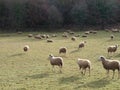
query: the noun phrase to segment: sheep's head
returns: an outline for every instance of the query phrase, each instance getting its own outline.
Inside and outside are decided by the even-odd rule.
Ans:
[[[87,43],[85,40],[84,43]]]
[[[54,54],[50,54],[48,58],[49,59],[55,56],[52,55]]]
[[[98,60],[101,61],[107,59],[103,56],[100,56]]]
[[[120,45],[116,44],[115,46],[118,47]]]

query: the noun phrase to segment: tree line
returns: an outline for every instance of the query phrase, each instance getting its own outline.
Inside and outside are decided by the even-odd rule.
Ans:
[[[21,0],[21,2],[13,1],[1,0],[0,3],[0,28],[52,28],[70,26],[78,26],[82,28],[89,26],[89,27],[94,26],[99,26],[99,27],[104,29],[106,25],[114,25],[120,23],[120,0]]]

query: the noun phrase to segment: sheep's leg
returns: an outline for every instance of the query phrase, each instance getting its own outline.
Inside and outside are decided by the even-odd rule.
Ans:
[[[54,73],[54,65],[52,65],[52,70]]]
[[[90,67],[89,69],[89,77],[90,75]]]
[[[107,77],[109,77],[109,70],[107,70]]]
[[[84,76],[86,72],[86,69],[84,69]]]
[[[120,77],[120,70],[118,70],[118,80]]]
[[[112,79],[114,78],[115,70],[113,70],[113,74]]]
[[[81,71],[81,74],[83,74],[83,68]]]
[[[60,73],[62,73],[62,66],[58,66],[60,67]]]

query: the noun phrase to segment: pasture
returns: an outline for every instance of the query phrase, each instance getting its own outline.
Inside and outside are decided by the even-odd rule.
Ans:
[[[85,38],[81,37],[81,35],[85,32],[81,31],[79,32],[75,32],[75,34],[80,34],[80,38],[78,36],[76,41],[72,41],[71,39],[72,35],[71,35],[67,38],[62,37],[63,32],[24,32],[23,34],[11,33],[1,33],[0,36],[0,90],[118,90],[120,87],[120,78],[118,81],[117,76],[117,71],[116,69],[115,77],[116,78],[112,79],[112,71],[110,71],[110,77],[106,77],[106,72],[102,65],[102,63],[98,60],[99,56],[103,55],[107,58],[116,59],[120,60],[120,47],[118,47],[118,50],[113,54],[109,57],[107,51],[107,47],[110,45],[120,44],[120,33],[115,33],[102,31],[98,31],[97,34],[90,34]],[[78,66],[76,62],[78,58],[83,58],[88,59],[91,61],[92,65],[91,76],[89,77],[87,71],[85,76],[82,75],[79,70]],[[55,56],[59,56],[63,57],[64,61],[64,65],[62,69],[62,73],[59,73],[59,68],[55,66],[55,71],[52,71],[52,65],[51,67],[50,62],[48,59],[49,54],[53,54]],[[33,37],[29,38],[27,35],[31,33],[34,34],[47,34],[52,35],[53,33],[58,35],[56,36],[58,37],[51,37],[51,39],[55,42],[51,43],[47,43],[45,39],[40,40]],[[67,47],[67,51],[68,50],[66,55],[62,54],[59,54],[59,48],[61,47]],[[86,41],[85,47],[78,50],[78,46],[81,41]],[[26,44],[30,46],[30,48],[27,53],[23,51],[23,48]],[[110,40],[110,36],[112,34],[116,37],[112,40]]]

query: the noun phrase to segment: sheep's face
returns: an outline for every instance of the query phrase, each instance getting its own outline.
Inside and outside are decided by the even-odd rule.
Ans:
[[[100,56],[98,60],[100,61],[105,60],[105,57],[104,56]]]
[[[53,56],[51,53],[48,58],[50,60]]]
[[[117,45],[119,44],[115,45],[117,47],[120,45]]]

